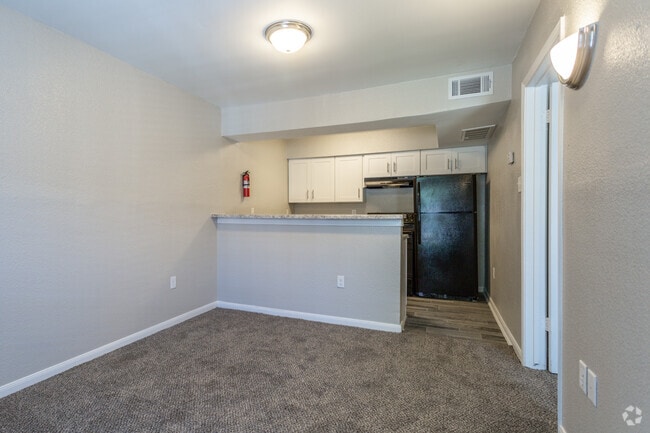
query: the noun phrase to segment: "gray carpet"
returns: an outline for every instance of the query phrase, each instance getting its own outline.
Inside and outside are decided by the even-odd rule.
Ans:
[[[508,345],[433,336],[414,328],[400,334],[387,333],[228,310],[217,309],[66,372],[0,400],[0,432],[382,432],[545,433],[556,432],[556,378],[548,373],[523,369]]]

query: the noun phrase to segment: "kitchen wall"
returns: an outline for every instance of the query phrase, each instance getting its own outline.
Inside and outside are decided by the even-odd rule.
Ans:
[[[305,158],[364,154],[438,148],[437,136],[435,126],[420,126],[418,127],[387,129],[383,130],[336,134],[307,137],[286,140],[287,152],[287,158]]]
[[[2,386],[217,300],[216,231],[211,212],[242,210],[252,205],[271,211],[286,209],[286,157],[283,142],[232,144],[220,137],[220,110],[91,47],[0,6],[0,46],[2,95],[0,108],[0,275],[0,391]],[[239,175],[245,168],[253,172],[253,198],[245,202],[240,198]],[[169,276],[177,276],[177,289],[169,290]]]
[[[642,431],[644,423],[629,429],[620,416],[628,405],[650,408],[650,376],[647,372],[650,320],[649,266],[650,234],[645,224],[650,218],[650,187],[647,114],[650,89],[647,85],[650,68],[650,10],[645,0],[549,0],[541,2],[513,66],[513,97],[504,126],[489,147],[490,249],[492,264],[497,266],[497,277],[491,284],[492,297],[520,343],[520,278],[520,199],[515,180],[521,173],[519,161],[512,168],[504,163],[507,151],[521,152],[521,82],[562,14],[566,16],[567,34],[594,21],[599,21],[598,43],[589,79],[582,89],[564,91],[564,262],[562,371],[560,421],[566,433]],[[598,407],[594,407],[578,387],[578,362],[581,358],[598,376]]]

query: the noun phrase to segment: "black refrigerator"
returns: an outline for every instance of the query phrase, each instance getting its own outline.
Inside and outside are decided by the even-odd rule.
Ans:
[[[476,175],[447,175],[418,177],[416,183],[417,242],[416,283],[415,295],[422,297],[461,299],[476,299],[478,295],[477,213],[477,184]]]

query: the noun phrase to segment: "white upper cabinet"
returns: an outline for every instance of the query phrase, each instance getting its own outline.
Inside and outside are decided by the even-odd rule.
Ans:
[[[485,146],[474,146],[461,148],[426,150],[421,151],[421,167],[420,174],[425,175],[452,174],[481,173],[487,172],[486,150]]]
[[[396,176],[414,176],[420,174],[420,151],[409,151],[405,152],[389,153],[364,155],[363,160],[363,168],[364,172],[363,176],[366,178]]]
[[[333,202],[335,199],[335,158],[313,158],[311,159],[297,159],[289,160],[288,166],[289,200],[290,203],[322,202]]]
[[[454,173],[462,174],[469,173],[483,173],[487,172],[487,154],[485,146],[477,146],[473,147],[461,148],[456,149],[456,159],[454,167]]]
[[[335,160],[335,202],[363,202],[363,159],[361,155],[354,156],[336,157]]]

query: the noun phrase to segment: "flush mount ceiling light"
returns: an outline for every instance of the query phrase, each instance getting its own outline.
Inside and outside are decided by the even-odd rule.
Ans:
[[[595,47],[597,30],[597,23],[593,23],[584,27],[580,28],[578,32],[567,37],[554,46],[550,52],[551,61],[561,83],[566,86],[572,89],[578,89],[585,83],[590,67]]]
[[[300,50],[303,46],[312,36],[312,30],[307,24],[293,20],[282,20],[270,24],[265,30],[265,38],[279,51],[285,53],[292,53]]]

